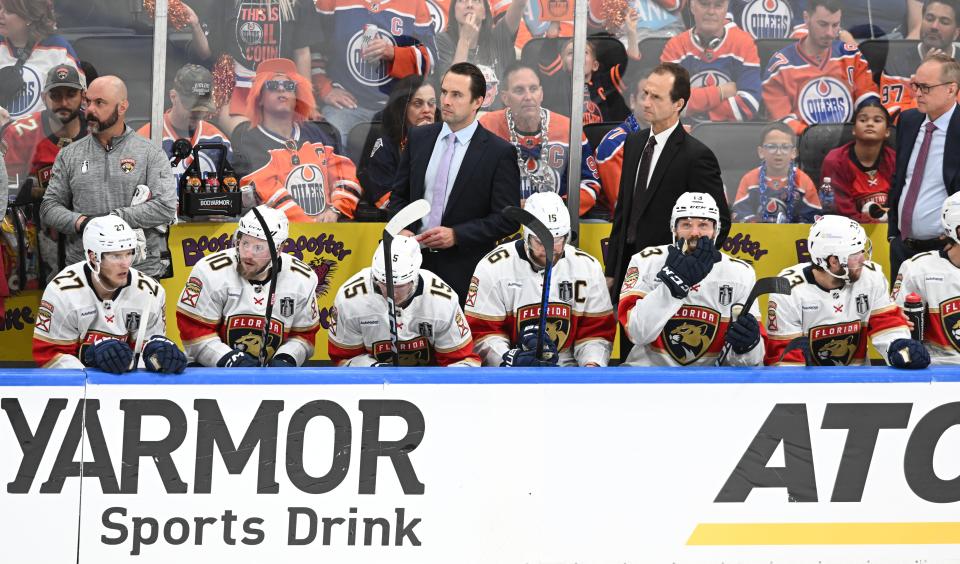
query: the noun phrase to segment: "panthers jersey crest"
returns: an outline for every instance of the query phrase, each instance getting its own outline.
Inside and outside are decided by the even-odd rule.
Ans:
[[[956,297],[942,302],[939,307],[940,311],[940,317],[943,331],[951,345],[956,349],[960,351],[960,297]]]
[[[228,318],[225,325],[226,331],[226,343],[234,349],[243,351],[258,359],[261,351],[264,318],[260,316],[248,315],[236,315]],[[268,335],[267,344],[266,359],[271,359],[282,341],[284,330],[283,323],[275,319],[271,319],[270,330]]]
[[[855,357],[860,346],[861,332],[861,321],[855,321],[814,327],[809,331],[810,351],[814,364],[821,366],[847,366]]]
[[[546,333],[553,340],[559,352],[567,347],[571,329],[571,309],[569,305],[564,303],[550,303],[547,310]],[[532,304],[521,307],[517,310],[517,335],[522,335],[527,328],[537,327],[539,323],[540,311],[540,304]]]
[[[683,305],[664,326],[661,336],[667,352],[675,361],[682,365],[688,365],[701,358],[710,348],[717,334],[721,316],[719,312],[710,308],[699,306]]]
[[[409,340],[400,340],[397,344],[399,355],[399,366],[428,366],[432,364],[432,356],[430,343],[425,336],[420,336]],[[392,362],[391,342],[387,340],[375,342],[373,345],[373,356],[380,362]]]

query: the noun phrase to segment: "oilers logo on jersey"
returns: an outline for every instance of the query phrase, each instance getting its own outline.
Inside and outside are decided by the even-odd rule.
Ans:
[[[822,123],[844,123],[849,121],[852,117],[853,102],[849,88],[836,78],[831,76],[823,76],[810,81],[801,88],[799,96],[799,110],[802,118],[807,124]]]
[[[243,351],[258,359],[261,350],[264,318],[260,316],[240,314],[229,317],[225,323],[226,337],[227,344],[233,348]],[[267,359],[272,358],[275,352],[282,342],[284,330],[283,323],[275,319],[271,319],[270,329],[267,341]]]
[[[718,87],[724,84],[731,82],[731,78],[725,73],[713,68],[707,68],[693,75],[690,81],[691,88],[714,87]]]
[[[16,118],[31,112],[38,103],[40,99],[41,91],[41,78],[36,69],[29,65],[22,66],[22,76],[24,84],[7,108],[11,118]]]
[[[285,187],[307,215],[314,216],[321,214],[327,207],[325,193],[324,176],[318,165],[309,163],[295,167],[286,178]]]
[[[348,41],[346,54],[349,71],[355,80],[368,87],[378,87],[384,85],[392,79],[389,75],[388,62],[382,59],[371,61],[366,61],[361,54],[368,44],[376,39],[383,39],[389,41],[395,48],[397,44],[393,35],[373,24],[365,24],[363,29],[354,34]],[[393,22],[401,29],[396,29],[397,35],[402,35],[402,20],[394,17]]]
[[[565,348],[571,331],[571,309],[569,305],[564,303],[549,303],[547,310],[547,324],[546,331],[547,335],[555,344],[558,350]],[[530,304],[517,309],[517,335],[522,335],[526,331],[538,326],[541,308],[539,304]]]
[[[431,352],[431,347],[428,340],[423,335],[409,340],[398,340],[397,346],[399,355],[399,366],[429,366],[434,364]],[[374,342],[372,347],[374,356],[378,362],[391,362],[391,342],[388,340]]]
[[[940,304],[940,318],[944,333],[947,337],[955,349],[960,350],[960,297],[947,300]]]
[[[236,25],[236,36],[238,44],[238,49],[245,59],[242,63],[249,68],[255,68],[260,61],[280,56],[283,35],[282,28],[283,23],[279,4],[264,6],[258,1],[253,2],[247,1],[240,4]]]
[[[446,21],[447,15],[434,0],[426,0],[426,5],[431,18],[431,22],[435,34],[441,34],[446,28]]]
[[[687,365],[694,362],[703,356],[710,348],[717,334],[721,316],[719,312],[710,308],[690,305],[684,305],[666,323],[662,331],[662,338],[668,353],[676,362],[682,365]]]
[[[852,321],[820,326],[811,328],[809,332],[809,342],[811,355],[815,364],[822,366],[847,366],[857,356],[857,352],[860,346],[861,332],[861,321]]]
[[[784,0],[752,0],[745,5],[741,14],[740,27],[756,39],[776,39],[789,37],[792,29],[793,15],[790,5]]]

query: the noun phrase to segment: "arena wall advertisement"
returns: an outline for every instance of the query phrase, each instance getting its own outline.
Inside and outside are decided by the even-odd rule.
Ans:
[[[85,388],[45,381],[25,387],[23,373],[0,372],[3,418],[1,422],[5,554],[13,561],[108,563],[317,561],[414,563],[629,562],[854,563],[957,562],[960,539],[960,375],[946,368],[898,374],[887,368],[758,370],[580,369],[541,371],[534,369],[304,369],[293,371],[192,369],[179,378],[88,372]]]
[[[369,265],[382,233],[383,224],[302,224],[292,223],[290,236],[284,248],[314,268],[320,282],[318,300],[322,329],[318,334],[315,353],[311,360],[328,360],[327,343],[328,314],[339,286],[356,272]],[[809,225],[791,224],[734,224],[722,250],[735,257],[753,263],[758,277],[773,276],[783,269],[810,259],[805,249]],[[193,265],[202,258],[232,245],[236,223],[182,223],[172,227],[169,241],[174,267],[174,276],[162,281],[167,297],[168,336],[179,344],[180,340],[175,321],[176,306]],[[0,326],[5,347],[0,347],[0,361],[31,361],[31,339],[41,292],[31,291],[6,299],[6,319]],[[600,259],[606,248],[610,230],[610,223],[581,224],[577,246]],[[889,267],[885,224],[864,225],[873,243],[873,259],[887,271]],[[761,311],[765,311],[765,301],[761,301]]]

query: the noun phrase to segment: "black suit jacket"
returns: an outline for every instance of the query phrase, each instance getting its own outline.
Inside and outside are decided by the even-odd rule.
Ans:
[[[642,195],[639,226],[635,244],[627,244],[627,233],[633,211],[636,181],[641,154],[650,134],[650,128],[629,135],[625,141],[623,165],[619,192],[605,264],[606,275],[615,278],[614,293],[618,292],[631,256],[646,247],[671,243],[673,238],[670,220],[674,205],[681,194],[692,191],[709,193],[716,201],[720,210],[721,228],[718,244],[724,240],[730,227],[730,213],[726,200],[718,162],[712,151],[702,143],[691,136],[679,125],[668,138],[658,159],[648,186]]]
[[[509,220],[501,213],[505,206],[520,206],[520,175],[514,145],[490,133],[478,124],[448,197],[440,225],[454,229],[457,242],[453,247],[435,252],[423,249],[424,267],[436,273],[456,291],[462,305],[465,300],[470,280],[476,265],[483,256],[494,248],[496,241],[517,231],[519,225]],[[410,202],[424,197],[427,167],[436,142],[442,128],[442,122],[410,130],[406,149],[402,152],[389,203],[391,216]],[[409,228],[413,231],[419,231],[421,224],[417,223]]]
[[[898,210],[900,198],[905,188],[905,181],[910,158],[917,140],[922,143],[923,135],[920,130],[926,115],[915,108],[901,113],[896,133],[897,149],[895,176],[888,197],[888,237],[900,237]],[[949,195],[960,190],[960,159],[957,158],[960,153],[960,106],[956,106],[946,133],[943,164],[943,181]]]

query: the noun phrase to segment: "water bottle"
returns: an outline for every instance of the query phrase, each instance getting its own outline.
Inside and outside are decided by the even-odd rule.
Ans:
[[[822,209],[824,214],[830,214],[835,213],[834,198],[834,191],[832,185],[832,181],[831,177],[824,177],[821,185],[818,191]]]
[[[922,341],[924,332],[924,323],[925,319],[924,312],[924,305],[921,298],[918,294],[912,292],[905,297],[903,309],[905,315],[913,324],[913,328],[911,331],[911,336],[914,340]]]
[[[219,181],[215,172],[205,172],[205,193],[218,193],[220,190],[220,186]]]

